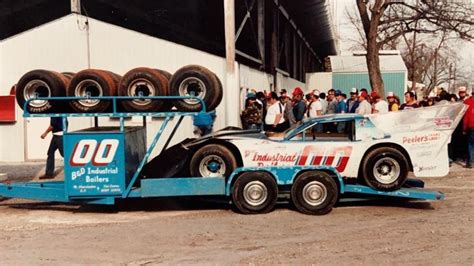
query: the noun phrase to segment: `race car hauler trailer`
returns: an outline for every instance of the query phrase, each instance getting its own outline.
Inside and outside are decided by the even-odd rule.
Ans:
[[[0,196],[46,201],[86,204],[114,204],[118,199],[158,197],[197,196],[220,195],[230,197],[235,207],[241,212],[246,214],[270,212],[275,206],[278,195],[284,192],[291,192],[291,201],[299,212],[319,215],[329,213],[338,200],[349,194],[353,197],[375,196],[422,200],[444,200],[444,193],[423,189],[423,181],[410,180],[405,184],[411,187],[405,187],[395,191],[378,191],[364,185],[348,183],[334,167],[321,165],[303,166],[290,166],[240,167],[234,170],[229,177],[175,177],[163,178],[157,177],[140,178],[140,173],[150,157],[165,129],[174,118],[178,120],[162,150],[165,150],[185,116],[192,116],[196,125],[210,125],[214,122],[207,112],[203,100],[195,98],[201,102],[202,110],[194,112],[169,111],[165,112],[121,112],[118,107],[120,101],[136,99],[138,97],[94,97],[86,99],[108,100],[112,102],[112,111],[105,113],[29,113],[25,102],[24,117],[62,117],[64,129],[64,181],[13,183],[0,183]],[[95,122],[94,127],[73,131],[68,131],[67,118],[75,117],[93,117]],[[148,148],[146,142],[146,117],[160,117],[164,120]],[[99,126],[99,117],[109,117],[119,119],[119,127]],[[126,126],[125,118],[133,116],[143,117],[143,126]],[[191,98],[175,96],[176,97],[139,97],[148,100],[173,100]],[[77,100],[82,98],[57,97],[53,98],[38,98],[38,100],[63,101]]]

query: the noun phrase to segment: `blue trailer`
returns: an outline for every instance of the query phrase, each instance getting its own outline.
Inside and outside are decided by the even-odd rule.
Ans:
[[[140,173],[150,156],[171,120],[177,119],[171,135],[161,150],[165,150],[185,116],[192,116],[195,122],[201,125],[212,124],[213,120],[202,102],[202,110],[197,112],[163,112],[133,113],[119,112],[118,101],[134,99],[134,97],[97,97],[112,101],[112,110],[107,113],[63,113],[35,114],[24,111],[24,117],[62,117],[64,128],[64,181],[54,181],[0,184],[0,196],[45,201],[85,204],[102,204],[113,205],[118,199],[137,198],[191,196],[226,196],[230,198],[237,209],[243,213],[262,213],[271,211],[275,205],[278,195],[291,192],[291,199],[296,208],[302,213],[322,215],[330,212],[334,205],[346,195],[361,198],[368,196],[374,196],[423,200],[444,200],[444,193],[423,189],[423,181],[409,180],[406,187],[396,191],[378,191],[361,184],[348,184],[335,168],[326,166],[248,167],[237,168],[228,178],[220,177],[182,177],[162,178],[158,176],[144,179],[140,178]],[[71,117],[95,117],[94,127],[69,132],[66,120]],[[148,148],[146,142],[146,117],[160,117],[164,120]],[[119,125],[115,127],[99,126],[98,117],[111,117],[119,120]],[[144,118],[141,126],[126,126],[126,117],[139,116]],[[152,100],[173,100],[193,97],[143,97]],[[65,97],[43,98],[43,100],[66,101],[73,99]]]

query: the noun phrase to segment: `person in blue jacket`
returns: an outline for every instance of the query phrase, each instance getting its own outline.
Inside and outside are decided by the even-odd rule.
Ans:
[[[303,98],[304,93],[300,87],[296,87],[292,93],[294,102],[293,105],[293,112],[296,122],[297,123],[303,120],[306,112],[306,104]]]
[[[348,112],[348,108],[341,91],[336,89],[335,94],[337,102],[336,107],[336,114],[343,114]],[[343,133],[345,129],[345,122],[340,122],[338,123],[337,124],[337,132],[339,133]]]

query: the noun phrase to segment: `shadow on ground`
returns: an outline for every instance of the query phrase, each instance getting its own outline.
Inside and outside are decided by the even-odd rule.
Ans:
[[[9,203],[6,198],[0,198],[0,206],[5,206],[11,208],[34,210],[40,210],[63,211],[75,213],[108,213],[131,212],[159,212],[174,211],[197,210],[234,210],[233,206],[228,198],[222,197],[180,197],[178,198],[158,198],[136,199],[123,199],[117,200],[116,205],[70,204],[45,202]],[[370,199],[345,202],[339,202],[335,208],[360,207],[367,207],[372,206],[430,210],[434,209],[430,202],[393,199]],[[276,209],[285,209],[296,210],[290,202],[283,200],[278,202]]]

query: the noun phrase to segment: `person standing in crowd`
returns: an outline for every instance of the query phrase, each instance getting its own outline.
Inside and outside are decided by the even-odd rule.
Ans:
[[[293,107],[293,112],[295,119],[296,123],[297,123],[303,120],[306,110],[306,104],[304,100],[303,99],[303,95],[304,95],[302,90],[300,87],[296,87],[293,92],[292,94],[294,102]]]
[[[256,98],[256,94],[251,92],[247,94],[247,100],[246,98],[245,108],[243,111],[241,116],[243,125],[245,129],[261,129],[262,123],[262,112],[258,106],[257,105]]]
[[[404,94],[405,98],[405,103],[400,106],[400,110],[405,110],[410,109],[419,108],[419,106],[416,101],[415,96],[415,94],[411,91],[409,91]]]
[[[312,93],[310,93],[310,103],[308,106],[308,112],[307,116],[310,118],[314,118],[322,115],[322,107],[321,103],[319,99],[319,95]]]
[[[399,102],[397,102],[397,100],[393,92],[388,92],[387,97],[387,99],[389,107],[389,111],[398,111],[399,109]]]
[[[464,104],[468,105],[468,108],[464,115],[463,120],[463,128],[462,133],[467,136],[468,147],[468,151],[465,168],[472,168],[472,164],[474,159],[474,91],[472,92],[471,93],[471,97],[467,98],[464,102]]]
[[[355,113],[356,110],[359,104],[358,97],[358,92],[357,88],[352,88],[350,92],[351,99],[350,97],[347,102],[348,108],[348,112],[351,113]]]
[[[368,95],[366,91],[362,91],[362,89],[359,94],[359,105],[356,111],[357,114],[366,115],[371,114],[372,110],[371,104],[367,101]]]
[[[458,92],[458,96],[459,96],[458,100],[459,102],[463,102],[468,98],[467,95],[467,88],[465,86],[461,86],[460,88],[459,86]]]
[[[256,93],[256,102],[262,112],[262,117],[265,117],[266,115],[267,106],[266,97],[264,92],[259,91],[259,92]]]
[[[347,113],[347,105],[345,101],[344,102],[344,97],[341,91],[336,89],[335,94],[337,102],[336,107],[336,114],[342,114]],[[345,129],[345,122],[338,122],[336,126],[336,129],[338,133],[343,133]]]
[[[328,104],[327,114],[332,114],[336,113],[336,109],[337,101],[335,98],[335,91],[334,89],[330,89],[328,92],[327,98]]]
[[[47,153],[47,157],[45,175],[39,178],[42,179],[50,179],[54,178],[55,162],[55,153],[58,149],[60,154],[64,158],[63,151],[63,117],[50,117],[50,124],[41,136],[41,139],[45,139],[49,132],[52,132],[52,137]],[[66,122],[67,125],[67,119]]]
[[[371,97],[373,101],[373,113],[378,113],[382,114],[384,113],[388,113],[389,109],[389,106],[387,102],[381,98],[377,92],[375,91],[374,90],[371,94]]]
[[[443,90],[439,93],[439,95],[437,99],[438,101],[434,104],[437,105],[442,105],[449,104],[451,101],[451,97],[449,93]]]
[[[344,102],[344,97],[341,91],[340,90],[336,90],[335,92],[336,100],[336,108],[335,113],[340,114],[347,113],[347,105],[345,101]]]
[[[319,100],[321,104],[322,107],[321,112],[322,116],[323,115],[327,114],[328,108],[328,103],[326,99],[326,94],[323,92],[322,91],[319,95]]]
[[[292,126],[297,123],[296,122],[293,112],[293,108],[291,100],[287,93],[287,91],[283,89],[281,92],[280,96],[280,100],[284,107],[284,117],[285,121],[287,121],[289,126]]]
[[[282,132],[287,129],[287,126],[285,126],[284,111],[283,107],[278,98],[277,94],[275,92],[271,92],[269,93],[268,104],[268,108],[267,113],[265,119],[265,123],[264,127],[265,131]]]

